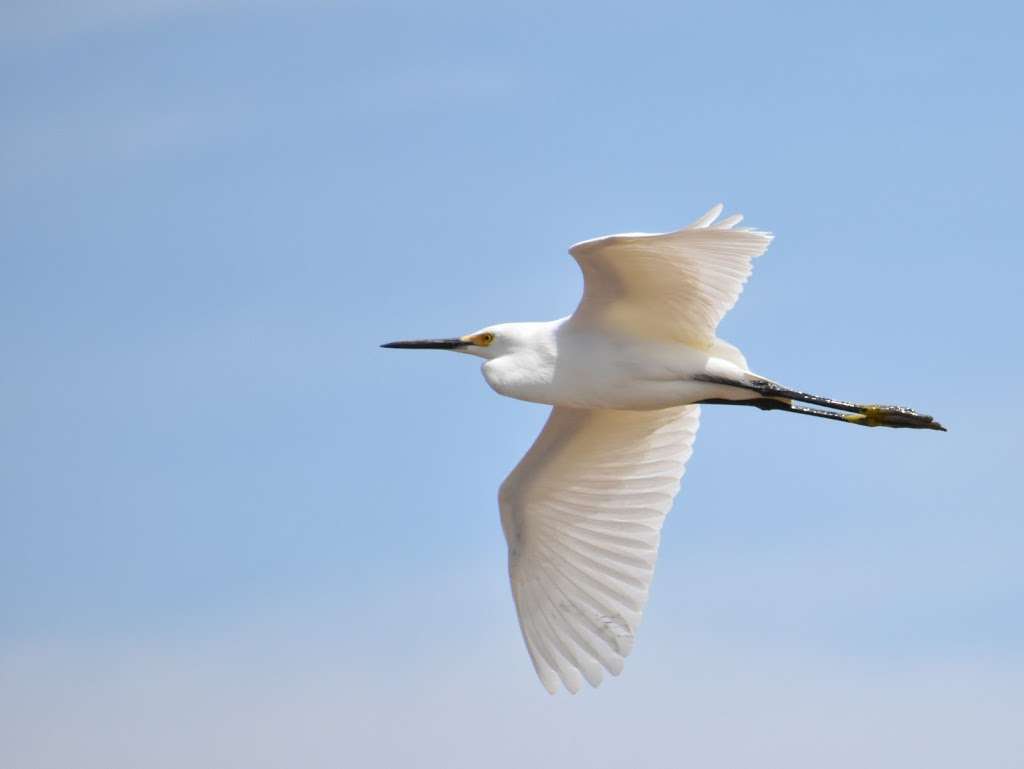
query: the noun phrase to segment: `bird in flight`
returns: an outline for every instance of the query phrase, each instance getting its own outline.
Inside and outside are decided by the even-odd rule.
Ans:
[[[554,406],[538,438],[499,488],[499,509],[508,547],[510,581],[522,634],[536,673],[547,690],[555,694],[560,683],[575,694],[585,681],[598,687],[605,671],[618,676],[632,647],[652,578],[663,521],[677,493],[698,427],[701,404],[741,405],[824,418],[862,426],[945,430],[935,419],[904,407],[860,404],[830,399],[787,388],[750,370],[740,349],[716,337],[717,325],[735,303],[752,269],[752,260],[767,250],[772,234],[739,227],[741,214],[720,219],[721,203],[682,230],[662,234],[628,233],[582,241],[568,249],[584,273],[584,294],[573,315],[553,321],[497,324],[460,337],[390,342],[383,348],[451,350],[481,357],[484,380],[501,395]]]

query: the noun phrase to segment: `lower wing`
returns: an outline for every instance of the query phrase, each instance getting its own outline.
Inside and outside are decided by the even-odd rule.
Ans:
[[[690,405],[655,411],[578,410],[556,406],[532,447],[502,485],[499,497],[502,522],[509,548],[510,579],[522,633],[537,675],[551,694],[557,690],[559,680],[574,694],[586,679],[592,686],[600,685],[604,669],[617,676],[631,650],[652,579],[662,524],[677,492],[699,424],[699,406]]]

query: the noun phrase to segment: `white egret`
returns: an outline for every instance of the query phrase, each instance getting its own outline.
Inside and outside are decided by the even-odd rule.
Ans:
[[[932,418],[901,407],[853,404],[791,390],[752,372],[740,350],[715,336],[719,321],[735,303],[751,271],[752,259],[762,254],[773,239],[771,233],[738,228],[739,213],[718,221],[721,203],[682,230],[663,234],[629,233],[584,241],[569,248],[584,273],[584,295],[573,315],[554,321],[497,324],[458,338],[391,342],[383,347],[445,349],[483,357],[482,375],[499,394],[554,406],[540,436],[500,487],[499,507],[509,552],[509,575],[523,638],[540,681],[553,694],[561,683],[574,694],[585,680],[597,687],[605,670],[617,676],[631,650],[651,583],[663,521],[678,490],[699,424],[700,403],[750,405],[863,425],[945,430]]]

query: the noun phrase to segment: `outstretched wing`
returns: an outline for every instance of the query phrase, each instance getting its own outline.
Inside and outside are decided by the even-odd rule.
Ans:
[[[574,244],[569,251],[582,268],[585,283],[583,297],[570,322],[576,325],[634,334],[648,338],[673,339],[708,349],[714,342],[716,329],[723,316],[734,306],[752,269],[752,259],[765,251],[772,240],[771,234],[750,229],[734,229],[743,217],[737,213],[715,223],[723,208],[719,203],[687,228],[675,232],[660,234],[633,233],[603,237]]]
[[[556,692],[559,680],[574,694],[585,679],[595,687],[602,681],[602,667],[617,676],[630,652],[651,583],[663,521],[678,490],[699,424],[699,406],[690,405],[654,411],[579,410],[555,406],[533,446],[503,483],[499,495],[502,524],[508,542],[510,579],[523,637],[538,676],[549,692]]]

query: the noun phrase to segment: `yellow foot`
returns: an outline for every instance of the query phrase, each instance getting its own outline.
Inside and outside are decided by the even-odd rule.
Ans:
[[[872,427],[881,426],[896,428],[906,428],[929,429],[946,431],[942,425],[934,420],[931,416],[920,414],[906,407],[881,405],[870,405],[865,407],[864,413],[844,415],[843,419],[848,422]]]

